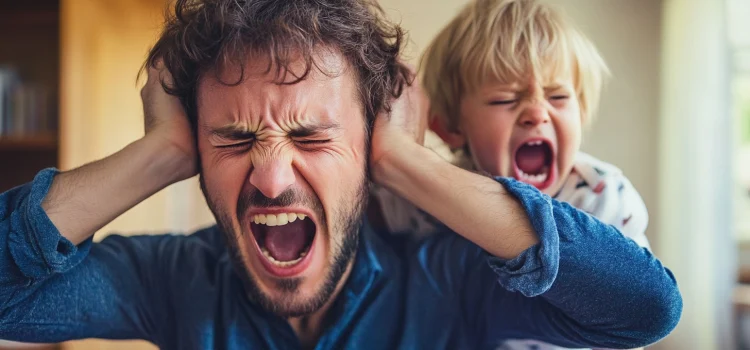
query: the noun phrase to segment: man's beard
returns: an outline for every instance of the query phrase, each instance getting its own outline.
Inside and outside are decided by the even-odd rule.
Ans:
[[[315,211],[320,221],[315,234],[321,236],[325,227],[330,238],[332,259],[327,264],[329,270],[321,286],[314,296],[301,301],[294,297],[303,281],[302,278],[285,278],[274,281],[276,290],[280,291],[289,296],[275,300],[263,293],[249,271],[240,254],[240,245],[251,232],[235,232],[230,214],[211,197],[206,189],[205,183],[201,175],[200,184],[208,205],[225,237],[234,267],[240,271],[239,275],[251,300],[267,311],[282,317],[298,317],[310,314],[320,309],[329,300],[354,257],[359,243],[359,232],[369,196],[368,180],[367,176],[352,196],[344,195],[331,220],[327,219],[319,199],[313,195],[306,195],[292,189],[287,190],[276,198],[268,198],[255,188],[252,192],[241,194],[238,201],[236,218],[239,218],[241,229],[249,226],[244,223],[246,210],[251,207],[282,207],[300,204]],[[348,198],[354,198],[351,202]]]

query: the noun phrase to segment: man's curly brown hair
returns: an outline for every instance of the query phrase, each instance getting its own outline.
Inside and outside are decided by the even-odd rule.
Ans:
[[[172,10],[167,12],[165,27],[158,41],[149,53],[146,65],[155,66],[161,59],[173,78],[171,87],[163,84],[166,90],[180,99],[193,126],[197,124],[197,106],[196,95],[199,81],[205,73],[213,70],[217,75],[217,79],[228,85],[240,84],[244,77],[244,65],[247,59],[267,55],[269,73],[274,68],[278,84],[293,84],[304,79],[312,69],[317,69],[316,50],[324,47],[338,51],[354,71],[358,80],[359,91],[369,130],[378,113],[390,110],[390,99],[400,96],[405,84],[410,84],[413,78],[411,73],[399,60],[405,33],[400,27],[387,21],[381,7],[373,0],[177,0]],[[219,69],[228,63],[236,64],[243,72],[237,81],[227,82],[218,79]],[[290,69],[292,64],[301,59],[305,64],[304,74],[296,74]]]

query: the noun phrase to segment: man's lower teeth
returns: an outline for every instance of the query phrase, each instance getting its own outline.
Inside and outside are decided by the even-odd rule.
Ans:
[[[281,267],[287,267],[292,266],[296,264],[302,260],[307,254],[309,247],[304,249],[297,259],[289,261],[279,261],[274,258],[266,248],[261,248],[262,252],[267,259],[275,265]]]

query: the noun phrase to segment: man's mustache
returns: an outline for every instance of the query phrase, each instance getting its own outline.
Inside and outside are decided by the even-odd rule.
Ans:
[[[274,198],[270,198],[266,196],[259,190],[254,188],[254,189],[241,193],[238,202],[237,211],[238,209],[238,217],[243,217],[243,213],[246,213],[249,208],[265,208],[282,207],[299,206],[308,208],[315,212],[320,220],[324,220],[323,209],[322,204],[316,196],[304,193],[296,189],[292,188],[287,189],[278,196]]]
[[[250,207],[266,208],[275,207],[284,207],[289,206],[303,202],[299,193],[293,189],[289,188],[275,198],[270,198],[264,195],[261,191],[254,189],[240,196],[240,206]]]

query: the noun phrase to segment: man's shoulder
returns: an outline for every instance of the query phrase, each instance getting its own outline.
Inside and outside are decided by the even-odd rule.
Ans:
[[[184,236],[186,242],[203,246],[209,249],[213,249],[221,251],[225,250],[224,238],[218,226],[214,225],[196,231],[191,234]]]
[[[218,260],[227,250],[220,230],[215,225],[201,229],[190,234],[169,233],[159,234],[142,234],[126,236],[115,234],[108,236],[96,245],[97,250],[113,250],[123,253],[128,253],[145,258],[149,257],[162,261],[166,260],[175,263],[183,263],[189,260],[194,261]]]

